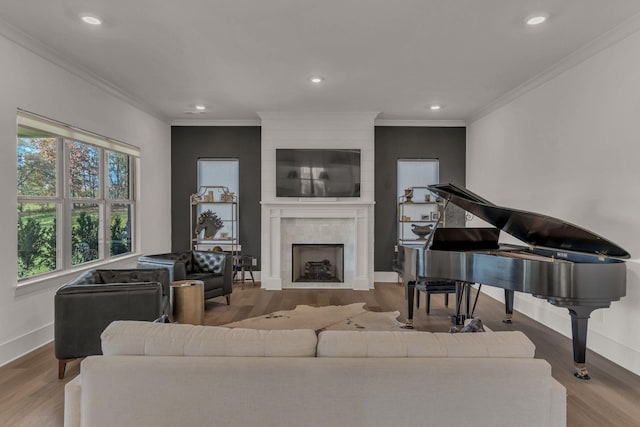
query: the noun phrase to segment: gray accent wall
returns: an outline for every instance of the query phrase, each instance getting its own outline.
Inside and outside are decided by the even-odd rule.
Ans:
[[[466,175],[466,127],[394,127],[376,126],[375,131],[375,221],[374,229],[375,237],[374,271],[391,272],[397,236],[397,159],[439,159],[440,183],[453,183],[465,185]],[[447,209],[447,225],[464,225],[463,212]]]
[[[176,251],[189,249],[189,206],[189,196],[197,190],[197,160],[203,158],[239,158],[240,179],[239,184],[239,241],[242,246],[242,253],[256,257],[259,265],[253,270],[260,270],[260,224],[261,216],[260,211],[261,187],[260,183],[261,171],[261,128],[257,126],[236,127],[232,126],[173,126],[171,132],[171,198],[172,250]]]
[[[197,161],[201,158],[238,158],[240,162],[240,196],[239,217],[240,241],[244,253],[258,258],[258,265],[254,270],[260,270],[261,229],[260,224],[261,127],[173,126],[171,133],[171,152],[172,250],[185,250],[189,248],[189,195],[197,190]],[[440,163],[440,183],[450,182],[465,185],[466,131],[465,127],[395,127],[377,126],[375,130],[375,242],[374,271],[391,271],[397,237],[397,196],[397,159],[438,159]],[[454,225],[458,222],[464,223],[461,212],[447,212],[447,224]]]

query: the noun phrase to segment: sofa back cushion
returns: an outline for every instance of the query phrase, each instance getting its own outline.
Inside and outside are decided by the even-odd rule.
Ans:
[[[222,274],[224,269],[224,265],[227,254],[222,252],[204,251],[193,251],[194,272],[204,272],[209,273]]]
[[[316,353],[317,337],[313,330],[260,330],[179,324],[169,324],[129,321],[117,321],[111,323],[101,334],[103,355],[151,355],[174,356],[207,356],[314,357]]]
[[[516,331],[490,332],[471,334],[458,334],[411,331],[323,331],[319,334],[317,353],[317,357],[496,357],[519,358],[533,358],[535,351],[535,346],[522,332]]]
[[[96,272],[100,278],[100,283],[108,284],[119,283],[142,283],[157,282],[161,284],[163,289],[163,295],[169,295],[169,270],[160,268],[158,269],[106,269],[96,270]]]
[[[68,282],[62,287],[58,290],[64,292],[67,288],[82,285],[102,284],[103,283],[101,278],[97,271],[93,269],[86,271],[75,278]]]
[[[194,272],[194,266],[193,259],[191,251],[187,251],[183,252],[179,252],[170,254],[171,258],[184,264],[185,266],[185,273],[188,274]]]
[[[552,395],[551,365],[541,359],[448,358],[412,359],[297,358],[177,357],[98,356],[86,358],[81,364],[81,419],[84,426],[99,427],[133,425],[137,427],[188,426],[366,427],[409,426],[507,426],[532,427],[566,426],[566,421],[555,408],[567,406],[563,394]]]

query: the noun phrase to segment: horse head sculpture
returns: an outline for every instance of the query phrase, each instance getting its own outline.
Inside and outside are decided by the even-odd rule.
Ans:
[[[197,237],[203,229],[204,231],[204,238],[212,239],[218,231],[222,228],[224,224],[221,218],[215,213],[210,210],[206,210],[199,215],[196,226],[195,231]]]

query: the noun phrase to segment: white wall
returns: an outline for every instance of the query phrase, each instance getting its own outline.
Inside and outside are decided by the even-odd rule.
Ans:
[[[349,112],[327,113],[291,112],[273,112],[269,113],[258,113],[262,119],[261,138],[261,187],[262,201],[268,203],[279,199],[275,197],[276,179],[276,148],[318,148],[341,149],[361,149],[361,196],[358,200],[373,202],[374,198],[374,119],[378,113],[361,113]]]
[[[140,147],[142,152],[140,171],[138,205],[140,217],[144,219],[139,225],[138,236],[141,252],[157,252],[169,250],[171,245],[170,204],[170,128],[167,124],[128,104],[85,80],[38,56],[0,35],[0,55],[2,59],[0,70],[0,172],[0,216],[4,225],[0,230],[0,269],[3,279],[0,283],[0,366],[5,363],[53,339],[53,315],[55,290],[73,275],[44,281],[17,289],[17,238],[16,234],[17,214],[16,189],[16,110],[20,108]],[[129,265],[136,260],[131,258],[119,265]]]
[[[353,266],[345,265],[345,287],[362,290],[373,288],[374,274],[373,270],[374,248],[373,242],[374,168],[375,151],[374,142],[374,120],[378,113],[366,112],[259,112],[262,121],[261,132],[261,201],[262,205],[261,222],[262,233],[261,246],[261,281],[264,289],[283,289],[282,277],[290,275],[290,249],[281,246],[281,218],[312,218],[321,225],[325,218],[350,218],[355,224],[353,236],[343,236],[354,241],[344,247],[354,247],[354,254],[345,253],[345,258],[354,260]],[[361,149],[361,196],[357,198],[332,198],[328,200],[303,198],[276,198],[276,148],[324,148]],[[291,213],[296,210],[294,204],[300,209],[299,216]],[[346,278],[352,276],[354,281],[348,282]],[[329,243],[325,241],[314,241],[314,243]],[[282,234],[287,235],[286,229]]]
[[[628,263],[627,295],[607,309],[594,311],[589,322],[588,348],[640,375],[640,334],[636,331],[640,313],[640,143],[638,124],[640,120],[640,33],[635,33],[469,125],[467,131],[467,186],[496,204],[548,214],[584,227],[611,240],[628,251],[632,258]],[[516,309],[570,337],[570,319],[566,309],[561,309],[527,295],[518,293],[515,305]],[[492,295],[500,296],[503,291],[492,288]]]

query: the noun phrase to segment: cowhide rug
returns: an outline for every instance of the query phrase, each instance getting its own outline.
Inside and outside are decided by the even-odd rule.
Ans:
[[[327,330],[366,330],[379,331],[394,330],[403,331],[403,324],[396,319],[401,313],[397,311],[389,312],[371,312],[364,308],[365,303],[355,303],[349,305],[316,307],[304,305],[298,305],[295,309],[280,311],[227,324],[222,326],[230,327],[260,329],[312,329],[316,331]]]

